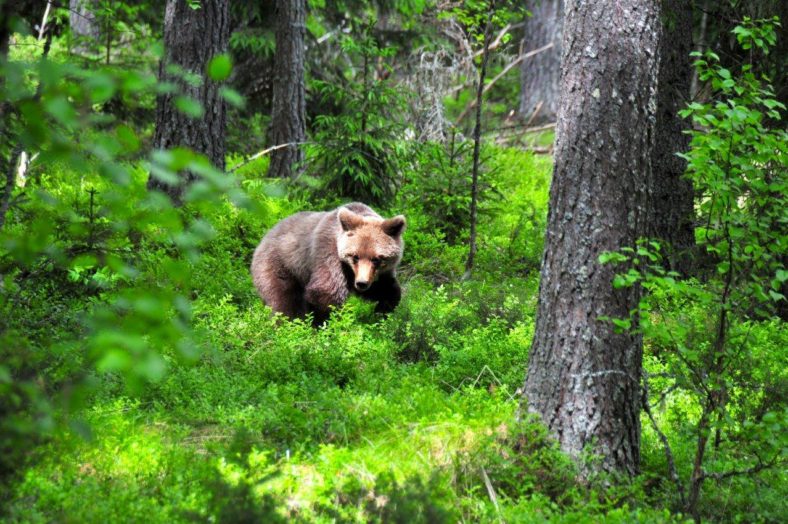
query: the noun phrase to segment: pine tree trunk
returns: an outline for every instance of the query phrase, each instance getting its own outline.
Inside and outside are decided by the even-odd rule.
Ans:
[[[656,99],[658,39],[660,28],[658,3],[651,0],[598,0],[594,2],[568,2],[565,21],[556,150],[536,325],[524,391],[524,409],[539,414],[566,453],[578,458],[587,447],[601,460],[580,464],[585,475],[598,470],[636,474],[639,466],[640,434],[639,410],[642,345],[639,335],[616,333],[611,323],[599,317],[626,318],[639,300],[639,289],[613,289],[612,278],[621,268],[598,263],[599,254],[631,245],[645,232],[647,185],[653,146]]]
[[[303,161],[303,154],[300,144],[305,141],[306,131],[305,114],[304,48],[306,8],[306,0],[276,0],[276,49],[274,71],[272,114],[272,140],[274,145],[293,144],[273,151],[268,176],[274,177],[291,178],[295,173],[294,169]]]
[[[564,0],[528,0],[525,7],[533,14],[524,21],[524,31],[523,52],[533,51],[553,42],[553,47],[524,60],[521,67],[521,89],[520,112],[523,117],[536,125],[555,121],[558,113],[559,87],[561,59]]]
[[[214,166],[224,170],[226,113],[225,103],[219,92],[219,85],[205,77],[206,66],[213,57],[227,51],[229,36],[229,25],[228,0],[201,0],[199,9],[192,9],[186,0],[168,0],[165,12],[164,37],[165,56],[160,65],[160,80],[175,82],[179,87],[178,92],[161,95],[157,100],[154,148],[165,149],[181,146],[206,155]],[[160,190],[166,193],[177,203],[181,201],[186,186],[195,179],[195,174],[183,171],[179,185],[169,185],[152,176],[148,179],[148,188]],[[195,118],[188,116],[176,108],[175,101],[179,95],[188,96],[198,101],[204,110],[202,116]],[[169,64],[177,65],[185,71],[202,77],[202,82],[196,87],[166,72]]]
[[[69,23],[72,37],[75,41],[73,51],[80,54],[90,52],[96,49],[101,34],[100,25],[97,20],[96,11],[96,0],[69,0]]]
[[[676,154],[688,151],[689,137],[684,133],[688,123],[677,114],[689,101],[692,70],[689,54],[692,50],[692,5],[684,0],[662,0],[662,20],[663,34],[660,45],[655,145],[652,156],[651,209],[649,236],[659,239],[668,245],[668,262],[671,269],[687,274],[691,267],[691,252],[694,245],[694,197],[692,183],[685,178],[686,162]]]

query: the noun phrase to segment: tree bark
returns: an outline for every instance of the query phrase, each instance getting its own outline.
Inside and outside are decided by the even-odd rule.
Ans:
[[[564,451],[578,459],[587,448],[601,459],[581,463],[584,477],[598,471],[615,471],[633,475],[638,472],[640,444],[640,383],[642,360],[642,338],[632,333],[617,333],[610,322],[599,317],[626,318],[636,306],[641,292],[637,288],[613,289],[612,278],[622,268],[599,264],[599,254],[632,245],[645,231],[647,191],[655,129],[658,39],[660,31],[659,3],[648,0],[598,0],[594,2],[568,2],[565,19],[557,142],[535,332],[524,391],[524,409],[540,415]]]
[[[219,92],[219,85],[205,77],[206,66],[213,57],[227,51],[229,36],[228,0],[201,0],[199,9],[192,9],[186,0],[168,0],[165,12],[164,35],[165,55],[160,65],[159,75],[161,80],[178,84],[178,92],[162,94],[157,100],[154,148],[165,149],[181,146],[206,155],[213,165],[221,169],[225,167],[225,147],[226,105]],[[169,185],[151,175],[148,181],[148,188],[166,192],[176,203],[180,203],[186,186],[196,178],[191,172],[179,173],[180,181],[177,185]],[[199,102],[203,110],[202,115],[196,118],[188,116],[176,108],[175,101],[180,96],[188,96]],[[167,72],[169,65],[174,65],[189,73],[200,76],[203,80],[197,85],[193,85]]]
[[[558,111],[561,58],[563,20],[565,4],[564,0],[528,0],[525,7],[533,14],[524,21],[523,54],[552,43],[554,47],[524,60],[521,67],[521,90],[520,111],[521,115],[535,125],[556,121]]]
[[[306,0],[276,0],[276,50],[274,68],[272,116],[272,140],[274,145],[293,144],[276,150],[272,153],[268,176],[287,178],[293,177],[295,168],[303,161],[303,152],[300,144],[304,142],[306,134],[305,113],[305,89],[304,72]]]
[[[667,244],[667,261],[670,268],[684,274],[690,273],[692,262],[692,249],[694,245],[694,197],[692,183],[685,177],[686,161],[677,155],[689,149],[689,137],[684,132],[688,127],[688,123],[677,114],[689,101],[692,69],[689,55],[692,49],[692,4],[683,0],[662,0],[662,36],[660,44],[655,145],[652,155],[651,205],[648,236],[656,238]]]
[[[97,47],[101,33],[100,26],[95,14],[96,10],[96,0],[69,0],[69,23],[72,37],[75,41],[73,48],[74,52],[81,54],[82,53],[93,52]]]

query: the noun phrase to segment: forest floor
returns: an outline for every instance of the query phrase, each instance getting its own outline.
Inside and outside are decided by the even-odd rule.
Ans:
[[[406,253],[400,274],[405,288],[402,305],[386,319],[375,315],[367,303],[353,299],[318,330],[303,322],[274,322],[255,294],[247,269],[252,252],[264,231],[282,217],[311,206],[304,198],[267,196],[254,179],[255,164],[245,167],[247,192],[264,203],[265,217],[223,205],[211,219],[217,232],[194,269],[193,317],[202,353],[195,363],[185,364],[165,351],[166,372],[156,383],[131,392],[113,373],[100,375],[86,405],[74,416],[73,431],[62,431],[42,446],[16,485],[8,507],[10,522],[112,522],[235,521],[412,522],[503,521],[507,522],[662,521],[684,520],[667,509],[672,503],[660,442],[644,422],[643,478],[616,489],[577,484],[572,463],[550,444],[540,426],[531,420],[515,421],[534,320],[551,159],[516,150],[493,148],[487,167],[490,183],[481,212],[479,257],[473,279],[460,283],[466,247],[436,229],[436,219],[415,196],[386,211],[407,214]],[[65,294],[47,299],[79,310],[84,299]],[[779,512],[779,502],[765,498],[765,521]],[[729,493],[733,484],[716,494],[732,505],[747,505]],[[691,452],[691,435],[677,452],[681,460]],[[156,253],[150,252],[150,273],[155,276]],[[669,408],[657,415],[665,419],[675,415]]]

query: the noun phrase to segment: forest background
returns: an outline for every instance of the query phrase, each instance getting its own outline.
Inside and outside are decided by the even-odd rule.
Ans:
[[[580,2],[467,0],[327,1],[136,0],[0,1],[0,516],[7,521],[417,522],[782,521],[786,508],[788,258],[785,106],[788,93],[785,2],[774,0]],[[334,208],[361,199],[385,215],[407,215],[402,304],[385,318],[354,298],[317,330],[307,321],[276,321],[257,298],[248,271],[252,252],[267,228],[296,211]]]

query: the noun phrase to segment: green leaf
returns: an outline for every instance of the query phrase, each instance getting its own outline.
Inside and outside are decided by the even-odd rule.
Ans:
[[[97,362],[96,367],[99,372],[112,372],[125,370],[131,365],[131,358],[127,352],[117,349],[110,349],[104,353],[101,359]]]
[[[129,125],[121,124],[116,129],[116,133],[118,140],[127,153],[132,153],[137,151],[140,146],[140,141],[133,129]]]
[[[84,85],[90,96],[91,102],[96,104],[105,102],[112,98],[116,89],[115,81],[111,76],[101,73],[88,75]]]
[[[213,81],[220,82],[225,80],[229,77],[232,70],[232,63],[230,57],[226,54],[214,56],[208,65],[207,70],[208,75]]]
[[[48,99],[44,103],[44,107],[48,113],[65,125],[70,125],[76,123],[77,114],[72,105],[63,95]]]
[[[606,252],[599,255],[598,259],[601,264],[604,264],[612,262],[614,263],[623,262],[627,260],[627,256],[617,252]]]
[[[175,97],[174,103],[177,109],[191,118],[199,118],[203,116],[204,110],[200,103],[196,100],[190,97],[182,96]]]
[[[235,90],[231,88],[227,87],[222,87],[219,91],[220,95],[232,106],[240,109],[245,106],[245,100],[243,96]]]

